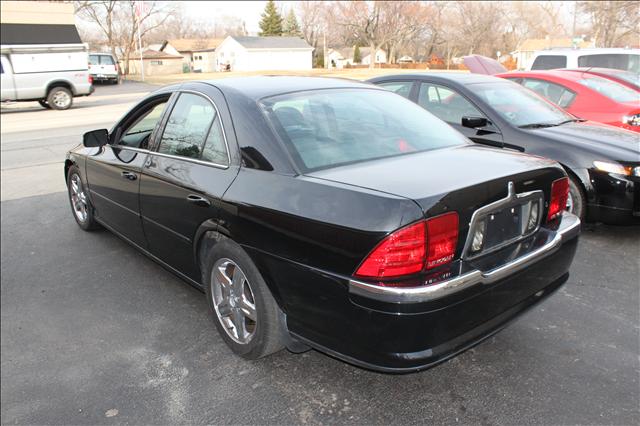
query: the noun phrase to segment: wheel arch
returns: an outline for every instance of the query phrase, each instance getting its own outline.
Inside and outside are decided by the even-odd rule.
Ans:
[[[70,90],[73,96],[75,96],[76,92],[75,87],[72,83],[67,80],[62,80],[58,79],[60,80],[54,80],[48,83],[46,89],[45,96],[45,100],[48,96],[50,91],[55,87],[64,87]]]

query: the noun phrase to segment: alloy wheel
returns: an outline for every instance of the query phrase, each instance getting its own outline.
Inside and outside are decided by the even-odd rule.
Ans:
[[[76,217],[79,221],[83,223],[87,220],[88,214],[88,207],[87,198],[82,185],[79,175],[73,174],[71,177],[70,182],[71,200],[73,208],[74,213]]]
[[[258,319],[255,304],[255,299],[249,282],[244,272],[235,262],[227,258],[221,258],[214,264],[211,276],[211,292],[216,315],[229,337],[237,343],[246,344],[250,342],[255,333]]]

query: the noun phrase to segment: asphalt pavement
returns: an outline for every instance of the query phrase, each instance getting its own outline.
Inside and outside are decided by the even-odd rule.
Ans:
[[[60,152],[79,141],[79,132],[96,124],[106,128],[151,86],[99,87],[93,105],[67,111],[68,115],[25,107],[18,113],[2,109],[2,170],[0,303],[1,347],[0,415],[2,424],[444,424],[640,424],[639,395],[640,295],[640,228],[597,226],[584,230],[569,281],[559,292],[486,342],[428,371],[404,375],[388,375],[360,369],[313,350],[300,355],[284,351],[258,361],[246,361],[233,355],[216,332],[203,295],[107,231],[84,233],[74,222],[64,190]],[[67,123],[44,129],[52,113]],[[23,182],[38,182],[37,191]],[[25,124],[27,114],[35,126]],[[86,120],[73,119],[82,112]]]

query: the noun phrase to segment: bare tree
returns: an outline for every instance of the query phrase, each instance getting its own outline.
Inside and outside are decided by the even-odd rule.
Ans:
[[[302,34],[302,38],[314,49],[315,64],[320,64],[320,58],[324,61],[323,55],[325,46],[321,44],[327,36],[327,8],[332,5],[319,1],[299,1],[297,9],[297,13],[299,21],[300,30]],[[330,39],[333,38],[334,33],[330,33]]]
[[[596,42],[599,47],[613,47],[630,39],[637,43],[640,36],[640,18],[638,1],[586,1],[579,3],[579,9],[588,16]]]
[[[129,60],[135,49],[138,29],[140,25],[140,37],[144,37],[151,31],[163,25],[172,15],[175,10],[174,5],[161,2],[148,2],[143,4],[148,6],[144,10],[140,10],[136,14],[136,2],[132,0],[123,1],[107,0],[100,1],[79,1],[75,3],[76,13],[81,19],[88,21],[98,26],[106,40],[112,54],[122,61],[124,75],[129,73]]]

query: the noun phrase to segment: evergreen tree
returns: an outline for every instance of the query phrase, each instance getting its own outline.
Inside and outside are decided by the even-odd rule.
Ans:
[[[295,37],[300,37],[301,35],[300,27],[299,27],[296,16],[292,8],[291,8],[285,20],[283,27],[283,35]]]
[[[266,6],[264,11],[261,15],[261,20],[259,24],[261,31],[259,36],[281,36],[283,32],[282,25],[282,18],[278,12],[274,0],[269,0]]]
[[[356,44],[354,49],[353,58],[353,62],[358,64],[362,61],[360,49],[358,45]]]

